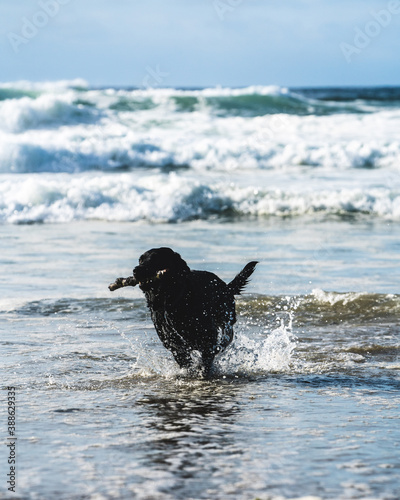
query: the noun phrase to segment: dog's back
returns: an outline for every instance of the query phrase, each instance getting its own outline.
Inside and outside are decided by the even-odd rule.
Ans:
[[[153,307],[149,304],[154,324],[160,338],[166,347],[178,353],[194,350],[198,350],[207,356],[211,356],[214,349],[218,342],[218,333],[225,323],[235,323],[235,308],[234,297],[229,289],[227,284],[214,274],[206,271],[192,270],[179,281],[178,288],[174,290],[169,290],[162,301],[157,300],[157,307]]]
[[[171,350],[175,358],[180,366],[190,366],[192,361],[190,355],[193,350],[200,351],[205,369],[209,370],[216,354],[226,348],[233,339],[233,326],[236,321],[235,302],[234,295],[241,293],[254,269],[257,263],[251,261],[228,285],[212,272],[192,270],[174,284],[178,287],[174,290],[168,290],[168,298],[158,302],[159,307],[155,308],[150,307],[153,321],[157,332],[165,347]]]

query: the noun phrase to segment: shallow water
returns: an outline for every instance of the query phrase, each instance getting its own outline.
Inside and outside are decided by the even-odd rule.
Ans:
[[[3,385],[15,386],[17,395],[17,495],[12,498],[41,499],[210,499],[283,499],[313,496],[323,499],[398,499],[400,494],[399,355],[398,235],[396,226],[386,221],[308,220],[285,219],[278,221],[195,221],[177,225],[88,222],[58,225],[0,226],[0,251],[4,272],[1,278],[0,320],[2,324]],[[250,259],[261,260],[247,292],[239,301],[235,342],[216,361],[212,377],[206,380],[178,369],[169,353],[160,346],[140,291],[132,288],[110,293],[106,287],[116,276],[129,274],[142,250],[167,244],[174,248],[195,268],[212,270],[228,281]],[[3,474],[0,497],[9,499]]]

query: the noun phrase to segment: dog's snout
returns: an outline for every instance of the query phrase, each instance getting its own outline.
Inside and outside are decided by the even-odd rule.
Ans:
[[[140,270],[141,270],[140,266],[136,266],[133,270],[132,273],[135,278],[138,278],[138,274],[140,277]]]
[[[134,268],[133,271],[133,276],[137,282],[145,282],[152,278],[152,272],[145,266],[140,264]]]

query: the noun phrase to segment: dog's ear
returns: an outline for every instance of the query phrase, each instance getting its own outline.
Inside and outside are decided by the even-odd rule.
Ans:
[[[179,253],[176,252],[171,249],[166,247],[163,247],[159,249],[162,250],[169,263],[168,268],[170,271],[178,273],[187,272],[191,271],[186,262],[182,258]]]

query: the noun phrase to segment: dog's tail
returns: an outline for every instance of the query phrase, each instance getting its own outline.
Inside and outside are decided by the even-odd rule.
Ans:
[[[254,270],[256,265],[257,265],[258,261],[252,261],[247,264],[228,285],[228,287],[233,294],[234,295],[238,295],[242,292],[249,281],[249,279]]]

